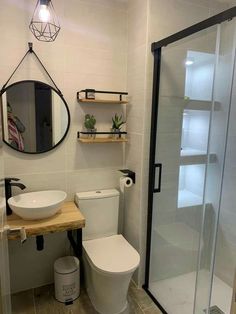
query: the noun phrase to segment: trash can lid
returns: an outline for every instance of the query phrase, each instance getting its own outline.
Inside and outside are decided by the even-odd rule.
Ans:
[[[54,264],[54,268],[55,272],[63,274],[66,274],[71,273],[75,271],[79,268],[79,259],[73,256],[64,256],[66,257],[62,257],[56,260]]]

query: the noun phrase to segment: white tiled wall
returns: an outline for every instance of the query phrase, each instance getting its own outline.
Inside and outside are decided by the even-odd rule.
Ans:
[[[97,128],[110,130],[111,124],[111,117],[116,113],[126,112],[122,106],[94,105],[82,105],[77,103],[76,92],[81,89],[88,88],[93,88],[101,90],[126,90],[127,57],[127,13],[125,4],[121,1],[97,0],[72,0],[68,1],[58,0],[54,2],[55,9],[60,19],[61,31],[55,43],[48,43],[38,42],[29,31],[28,27],[36,0],[23,0],[15,1],[1,0],[0,21],[1,42],[0,59],[0,85],[4,84],[28,48],[28,42],[33,41],[34,49],[61,90],[68,104],[71,115],[71,125],[69,133],[64,142],[53,151],[39,155],[27,155],[16,152],[5,146],[4,150],[5,176],[17,176],[27,187],[25,192],[43,189],[62,189],[68,193],[68,200],[73,200],[74,193],[78,191],[118,187],[119,177],[118,169],[124,168],[124,144],[105,144],[83,145],[77,141],[77,131],[82,129],[85,112],[95,114],[97,121]],[[68,242],[65,234],[56,234],[45,237],[45,251],[37,252],[35,248],[35,241],[30,239],[22,246],[16,242],[10,242],[10,262],[13,291],[23,290],[35,286],[39,286],[52,280],[52,273],[53,262],[57,257],[62,256],[68,251]],[[44,74],[38,63],[30,55],[11,81],[34,78],[45,81]],[[14,189],[14,193],[19,193],[18,189]]]
[[[137,181],[135,185],[132,189],[127,190],[125,197],[124,226],[124,235],[137,250],[142,254],[142,250],[140,241],[142,216],[141,205],[142,196],[144,192],[142,188],[143,137],[144,137],[145,107],[146,89],[145,91],[146,68],[147,31],[148,11],[148,1],[138,0],[136,1],[128,1],[128,59],[127,86],[131,99],[130,103],[127,107],[127,129],[130,140],[126,147],[126,167],[131,169],[136,172],[137,177]],[[138,283],[140,271],[135,273],[135,279]],[[139,270],[143,269],[143,258]]]

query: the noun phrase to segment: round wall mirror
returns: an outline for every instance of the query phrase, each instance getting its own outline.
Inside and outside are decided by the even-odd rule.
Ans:
[[[70,121],[70,116],[68,107],[62,95],[54,88],[42,82],[41,81],[20,81],[6,87],[0,94],[1,98],[3,127],[3,138],[5,143],[12,148],[20,152],[32,154],[36,154],[46,152],[51,150],[61,143],[65,137],[69,129]]]

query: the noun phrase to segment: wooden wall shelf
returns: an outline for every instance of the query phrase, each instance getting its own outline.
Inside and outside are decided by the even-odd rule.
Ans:
[[[108,91],[101,91],[93,89],[85,89],[78,92],[77,93],[77,98],[78,102],[85,103],[94,103],[113,104],[125,104],[129,102],[127,101],[122,99],[122,96],[127,95],[128,95],[128,92]],[[116,100],[96,99],[95,94],[99,94],[97,93],[102,94],[118,95],[120,99]],[[82,92],[83,96],[81,98],[81,94]],[[93,97],[91,97],[91,92],[93,95]]]
[[[117,138],[119,139],[111,138],[97,138],[93,139],[89,138],[79,138],[78,140],[82,143],[90,144],[99,143],[123,143],[128,142],[128,140],[124,138]]]

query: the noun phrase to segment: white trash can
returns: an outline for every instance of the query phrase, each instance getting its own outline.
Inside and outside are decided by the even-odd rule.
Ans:
[[[59,301],[63,303],[71,303],[79,297],[80,291],[80,264],[78,258],[71,256],[66,256],[56,260],[54,264],[54,274],[55,294],[55,298]]]

